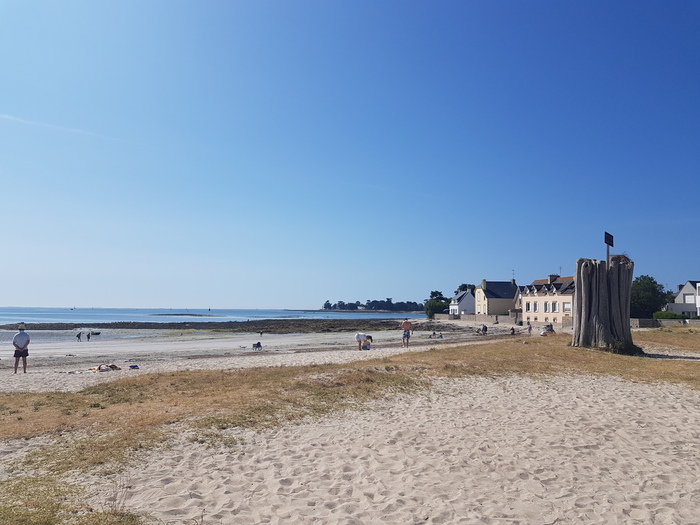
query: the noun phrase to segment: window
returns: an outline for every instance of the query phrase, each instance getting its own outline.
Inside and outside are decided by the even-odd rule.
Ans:
[[[554,317],[553,319],[553,323],[557,323],[557,317]]]
[[[543,307],[544,307],[543,310],[546,314],[547,313],[549,312],[549,302],[546,302],[545,300]]]
[[[538,312],[538,303],[536,302],[534,303],[533,304],[533,312]]]
[[[554,313],[558,313],[559,311],[559,307],[558,302],[554,301],[553,303],[552,301],[552,307],[551,311]]]
[[[525,311],[528,312],[532,311],[531,310],[531,304],[530,302],[526,302],[526,307]]]
[[[683,302],[687,304],[694,304],[695,302],[695,295],[691,294],[684,294],[683,296],[684,300]]]
[[[563,305],[563,311],[566,313],[571,313],[571,303],[569,302],[564,302]]]

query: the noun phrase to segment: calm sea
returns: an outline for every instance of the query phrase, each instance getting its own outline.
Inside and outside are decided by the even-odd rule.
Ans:
[[[181,322],[213,322],[279,319],[397,319],[406,317],[407,313],[389,313],[348,311],[338,312],[290,310],[256,309],[249,310],[239,309],[160,309],[122,308],[54,308],[32,307],[0,307],[0,325],[20,323],[77,323],[82,324],[120,322],[160,322],[164,323]],[[422,312],[409,314],[411,318],[425,317]]]

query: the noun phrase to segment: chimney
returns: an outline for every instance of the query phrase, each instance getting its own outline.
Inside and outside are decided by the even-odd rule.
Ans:
[[[550,274],[548,277],[548,284],[551,284],[559,278],[560,276],[556,274]]]
[[[485,278],[484,280],[482,280],[481,286],[482,290],[486,290],[487,286]]]

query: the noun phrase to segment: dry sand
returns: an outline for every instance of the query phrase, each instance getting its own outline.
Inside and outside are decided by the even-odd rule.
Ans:
[[[184,430],[168,449],[141,454],[124,473],[108,481],[86,477],[74,480],[89,487],[96,509],[116,497],[125,509],[149,514],[162,524],[412,524],[416,523],[513,524],[591,523],[700,524],[700,395],[691,389],[667,384],[643,384],[596,376],[578,375],[538,380],[524,378],[439,380],[434,391],[374,403],[371,410],[349,413],[267,431],[229,430],[225,434],[237,444],[210,446],[194,443]],[[98,364],[111,355],[145,364],[137,371],[67,374],[77,363],[63,361],[59,353],[34,358],[49,364],[32,367],[26,375],[2,371],[2,388],[35,390],[70,389],[130,374],[172,369],[294,365],[370,358],[403,351],[395,333],[385,333],[370,352],[358,352],[349,334],[303,335],[285,347],[281,341],[261,339],[268,351],[232,355],[241,339],[160,337],[127,343],[109,352],[83,354],[77,359]],[[32,443],[0,443],[2,464],[27,452]],[[420,333],[411,349],[417,350],[435,344]],[[204,353],[215,357],[190,359]]]
[[[184,524],[201,517],[209,524],[412,524],[416,523],[513,524],[594,523],[697,524],[700,508],[698,430],[700,407],[698,393],[674,386],[636,384],[608,378],[573,377],[538,381],[526,379],[503,380],[473,379],[440,382],[439,391],[378,403],[375,409],[260,433],[232,432],[243,443],[232,447],[210,448],[189,442],[184,434],[171,450],[146,455],[122,477],[124,504],[129,509],[146,512],[169,524]],[[112,497],[115,488],[104,484],[99,488],[103,501]]]

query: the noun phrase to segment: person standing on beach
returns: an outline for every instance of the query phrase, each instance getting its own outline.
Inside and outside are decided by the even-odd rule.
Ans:
[[[406,348],[409,346],[409,341],[413,327],[412,323],[406,318],[401,324],[401,328],[403,331],[402,345]]]
[[[16,375],[20,358],[23,360],[23,372],[27,373],[27,368],[28,346],[30,342],[30,336],[25,331],[25,327],[24,323],[20,323],[18,328],[18,332],[13,339],[13,345],[15,349],[14,356],[15,357],[14,372]]]
[[[362,351],[363,344],[364,342],[369,341],[371,344],[373,341],[372,336],[362,333],[356,333],[355,335],[355,339],[358,343],[358,350]]]

